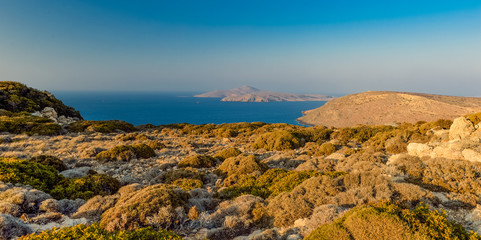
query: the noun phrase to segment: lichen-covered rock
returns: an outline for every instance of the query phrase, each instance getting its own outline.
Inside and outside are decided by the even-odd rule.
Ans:
[[[31,228],[29,226],[19,219],[13,217],[13,216],[5,214],[0,214],[0,239],[13,239],[17,237],[29,234],[32,232]]]

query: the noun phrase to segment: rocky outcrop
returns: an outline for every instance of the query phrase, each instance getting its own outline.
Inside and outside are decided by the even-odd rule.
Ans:
[[[6,214],[0,214],[0,239],[13,239],[17,237],[32,233],[32,229],[29,226],[19,219],[13,217],[13,216]]]
[[[464,117],[461,117],[454,119],[452,126],[450,128],[449,135],[449,139],[452,140],[460,140],[465,138],[469,136],[475,131],[475,127],[473,123]]]
[[[25,85],[17,82],[5,81],[0,81],[0,109],[4,109],[11,112],[27,112],[32,113],[41,111],[45,114],[53,117],[53,112],[60,117],[60,121],[56,116],[55,118],[59,122],[68,121],[69,118],[82,120],[80,113],[73,108],[65,105],[60,100],[56,98],[50,93],[46,91],[41,91],[28,87]],[[60,116],[64,116],[67,120],[64,119]]]
[[[67,117],[63,115],[59,116],[58,115],[54,108],[50,107],[46,107],[41,111],[37,111],[31,114],[34,116],[37,116],[47,118],[58,124],[62,126],[64,126],[68,125],[72,123],[80,120],[80,118],[76,117]]]

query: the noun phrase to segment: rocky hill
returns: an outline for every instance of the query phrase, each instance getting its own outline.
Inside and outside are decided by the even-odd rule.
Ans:
[[[481,111],[481,98],[448,96],[417,93],[400,92],[378,91],[370,91],[346,96],[335,99],[318,108],[304,112],[304,116],[298,119],[301,122],[310,125],[320,125],[340,127],[351,126],[359,124],[367,124],[374,125],[404,122],[414,123],[418,121],[434,121],[440,119],[453,119],[461,115]]]
[[[222,98],[221,101],[230,102],[267,102],[290,101],[329,101],[335,97],[325,95],[313,94],[302,94],[284,93],[260,90],[249,86],[243,86],[243,87],[227,90],[217,90],[209,92],[203,94],[195,95],[195,97],[201,97]]]
[[[58,116],[63,116],[68,117],[82,119],[80,113],[73,108],[65,105],[50,93],[46,91],[41,91],[28,87],[25,85],[17,82],[7,81],[0,81],[0,108],[14,113],[21,112],[27,112],[32,113],[37,111],[39,112],[45,110],[45,108],[53,108]]]

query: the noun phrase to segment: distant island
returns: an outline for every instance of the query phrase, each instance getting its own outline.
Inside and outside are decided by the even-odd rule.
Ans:
[[[481,111],[481,98],[473,97],[463,97],[439,95],[419,93],[399,92],[381,91],[369,91],[365,92],[344,96],[331,101],[320,107],[312,110],[305,111],[303,117],[298,118],[298,121],[307,125],[320,125],[338,127],[347,127],[359,124],[378,125],[406,122],[413,123],[420,121],[435,121],[439,119],[447,119],[452,120],[459,116]]]
[[[326,95],[314,94],[302,94],[284,93],[268,91],[261,90],[250,86],[243,86],[238,88],[227,90],[217,90],[193,96],[195,97],[212,98],[221,98],[221,101],[228,102],[266,102],[295,101],[330,101],[336,97]]]

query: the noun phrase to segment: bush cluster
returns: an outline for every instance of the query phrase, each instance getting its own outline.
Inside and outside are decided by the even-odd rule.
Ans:
[[[183,168],[187,167],[198,168],[208,168],[215,167],[216,163],[217,163],[217,159],[211,156],[205,155],[195,155],[183,159],[183,160],[178,163],[178,167]]]
[[[33,116],[28,113],[24,112],[18,113],[14,113],[6,111],[0,111],[0,132],[7,132],[15,134],[42,135],[59,135],[62,129],[61,126],[55,123],[51,120],[46,118],[41,117]]]
[[[137,130],[133,125],[124,121],[116,120],[110,120],[106,121],[79,121],[69,124],[69,132],[86,132],[84,131],[93,132],[107,133],[120,132],[132,132]]]
[[[449,191],[467,194],[465,193],[478,194],[481,190],[481,184],[479,181],[479,176],[481,176],[481,163],[440,158],[425,159],[421,160],[420,158],[412,156],[404,155],[397,160],[394,164],[395,166],[408,176],[407,181],[424,187],[433,191]]]
[[[235,157],[243,153],[238,149],[236,148],[228,148],[220,151],[216,154],[215,153],[214,157],[222,161],[226,159],[231,157]]]
[[[269,169],[259,177],[244,175],[240,176],[237,183],[220,191],[220,196],[224,198],[234,198],[241,195],[248,194],[259,196],[265,199],[271,196],[275,196],[283,192],[289,192],[304,181],[314,176],[319,176],[323,174],[313,171],[290,171],[283,169]]]
[[[281,130],[279,131],[271,132],[260,135],[251,146],[255,149],[264,149],[269,151],[278,150],[278,151],[285,150],[290,150],[298,148],[302,146],[303,142],[297,135],[292,132],[285,130]]]
[[[75,226],[62,228],[60,229],[56,228],[36,234],[35,233],[20,237],[19,240],[42,240],[51,239],[74,240],[95,240],[99,239],[106,240],[181,240],[181,237],[170,231],[161,229],[156,231],[151,228],[141,228],[130,231],[121,230],[110,232],[103,229],[97,224],[89,225],[91,226],[81,224]]]
[[[117,192],[120,187],[120,182],[114,178],[103,174],[94,174],[82,177],[76,178],[66,178],[59,182],[55,187],[50,193],[54,198],[59,199],[69,198],[70,199],[75,199],[79,198],[82,199],[87,200],[97,195],[111,195]]]
[[[63,163],[63,161],[58,158],[54,156],[46,155],[40,155],[30,159],[29,161],[34,162],[48,166],[50,166],[57,170],[59,172],[66,170],[67,170],[67,166]]]
[[[269,168],[264,164],[259,162],[259,160],[253,155],[239,155],[236,157],[232,157],[224,160],[224,162],[217,168],[217,172],[222,175],[227,176],[239,175],[247,174],[260,175],[265,172]]]
[[[0,158],[0,181],[14,183],[19,183],[25,185],[29,185],[35,188],[50,194],[57,199],[62,199],[66,198],[71,199],[81,198],[86,200],[96,195],[106,195],[115,193],[120,186],[120,183],[114,178],[101,174],[89,175],[82,177],[68,179],[59,174],[57,170],[51,166],[44,165],[38,162],[8,158]]]
[[[155,152],[152,148],[145,144],[139,144],[135,145],[125,145],[117,146],[109,150],[103,151],[97,154],[96,159],[102,161],[125,161],[130,160],[134,158],[148,158],[156,156]]]
[[[102,214],[100,225],[109,231],[122,230],[132,230],[143,227],[170,228],[176,216],[175,208],[184,205],[190,196],[182,190],[176,190],[174,186],[162,184],[149,186],[134,192],[123,195],[119,198],[115,205]]]
[[[468,232],[460,225],[452,221],[448,220],[445,214],[435,210],[430,210],[425,204],[420,204],[413,209],[408,208],[395,203],[385,202],[382,202],[354,208],[346,213],[343,217],[336,220],[332,223],[322,225],[312,232],[305,238],[306,240],[333,239],[333,238],[350,240],[351,239],[359,240],[382,239],[477,239],[481,239],[477,234]]]

